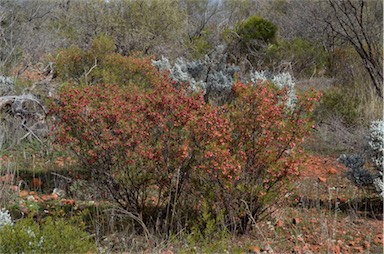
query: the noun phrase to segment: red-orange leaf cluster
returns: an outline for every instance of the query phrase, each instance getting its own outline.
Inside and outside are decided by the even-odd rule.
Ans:
[[[137,60],[136,73],[141,73],[144,86],[136,75],[131,81],[126,75],[126,85],[101,84],[92,86],[67,86],[60,93],[60,103],[52,105],[51,110],[58,120],[56,135],[57,142],[72,149],[86,168],[90,169],[100,185],[107,188],[118,203],[127,210],[145,214],[149,206],[155,206],[166,214],[165,225],[169,230],[181,206],[197,209],[201,208],[201,197],[207,200],[213,209],[225,210],[225,214],[229,216],[236,214],[240,217],[244,203],[248,204],[253,216],[258,216],[263,213],[266,204],[275,198],[285,182],[299,173],[297,168],[300,151],[298,147],[312,126],[309,116],[317,99],[316,93],[299,98],[295,109],[286,107],[287,91],[278,89],[271,84],[246,85],[238,83],[233,86],[234,98],[230,104],[219,107],[204,103],[202,94],[191,94],[181,86],[176,87],[167,76],[153,70],[148,60]],[[118,57],[119,61],[127,61]]]

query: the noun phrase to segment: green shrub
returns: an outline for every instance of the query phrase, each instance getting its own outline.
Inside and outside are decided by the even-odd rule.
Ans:
[[[139,83],[143,86],[148,86],[150,83],[149,79],[155,76],[156,69],[151,64],[151,59],[142,57],[137,53],[127,57],[121,55],[113,52],[115,47],[113,42],[110,38],[103,36],[94,39],[92,46],[89,50],[83,50],[77,47],[73,47],[60,51],[55,61],[58,75],[63,81],[71,81],[77,84],[90,84],[105,83],[123,85],[128,85],[131,83]]]
[[[287,66],[282,65],[283,62],[290,64],[288,72],[292,70],[296,77],[307,77],[317,73],[325,69],[327,62],[327,55],[324,49],[304,39],[300,38],[296,38],[290,41],[284,40],[280,41],[277,43],[270,46],[266,51],[266,66],[273,70],[281,71],[281,69],[286,70]]]
[[[77,83],[93,81],[95,82],[98,80],[91,80],[95,78],[94,73],[100,73],[99,69],[104,66],[105,58],[113,52],[115,48],[113,40],[108,37],[104,36],[99,36],[101,37],[96,37],[93,41],[92,47],[89,50],[85,51],[76,46],[73,46],[67,49],[62,50],[58,53],[57,57],[54,61],[56,66],[56,70],[59,77],[64,81],[71,80]]]
[[[59,53],[55,62],[56,66],[56,70],[59,77],[64,80],[73,80],[79,82],[84,73],[84,67],[85,67],[91,64],[85,59],[85,52],[78,47],[74,46],[64,50]]]
[[[120,86],[124,86],[136,84],[140,84],[141,87],[145,87],[147,88],[151,87],[151,79],[157,76],[156,68],[151,64],[151,59],[135,55],[126,57],[116,53],[112,53],[105,56],[104,62],[102,66],[100,66],[99,72],[95,72],[93,77],[94,77],[102,83],[115,84]]]
[[[201,32],[200,36],[193,37],[190,41],[188,47],[189,47],[191,52],[191,56],[195,59],[198,59],[202,57],[208,53],[213,47],[212,43],[208,40],[211,38],[209,38],[212,33],[213,32],[209,29],[205,29]]]
[[[222,212],[218,215],[210,212],[211,207],[205,202],[202,205],[202,212],[197,219],[195,224],[192,226],[191,231],[186,234],[181,234],[181,240],[185,242],[182,253],[224,253],[228,252],[230,246],[229,245],[230,236],[225,223],[224,213]]]
[[[276,25],[275,25],[271,22],[267,20],[257,16],[252,16],[239,25],[237,29],[236,29],[238,34],[243,41],[245,42],[249,42],[253,40],[258,40],[266,43],[270,43],[274,41],[276,37],[277,27]]]
[[[325,121],[330,118],[336,116],[341,118],[342,122],[348,126],[351,126],[357,123],[359,115],[358,108],[358,102],[351,96],[347,93],[341,90],[342,89],[331,89],[325,92],[324,93],[320,102],[320,104],[317,110],[318,114],[317,115],[318,121]]]
[[[7,225],[0,228],[0,253],[85,253],[89,251],[95,251],[96,247],[86,232],[81,229],[78,225],[75,226],[62,219],[56,220],[49,218],[45,219],[40,225],[31,218],[18,220],[13,226]]]
[[[265,57],[265,51],[270,44],[276,41],[277,26],[265,19],[256,16],[252,16],[246,20],[236,25],[236,27],[232,30],[225,30],[222,35],[223,39],[227,42],[227,50],[231,62],[237,65],[245,66],[241,68],[246,72],[256,69],[262,69],[261,62],[260,60]]]

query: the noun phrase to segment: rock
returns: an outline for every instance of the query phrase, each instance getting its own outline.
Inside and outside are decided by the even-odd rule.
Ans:
[[[28,201],[35,201],[35,197],[32,195],[28,195],[27,198]]]
[[[56,194],[57,196],[61,198],[65,197],[66,193],[65,190],[59,189],[60,188],[55,188],[54,187],[53,192],[52,194]]]

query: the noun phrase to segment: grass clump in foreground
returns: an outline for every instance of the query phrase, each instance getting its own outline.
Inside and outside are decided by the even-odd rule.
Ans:
[[[48,217],[39,224],[30,218],[22,219],[14,223],[15,224],[8,223],[0,228],[0,253],[79,253],[96,252],[96,245],[87,233],[77,224],[76,226],[62,219],[53,219]]]

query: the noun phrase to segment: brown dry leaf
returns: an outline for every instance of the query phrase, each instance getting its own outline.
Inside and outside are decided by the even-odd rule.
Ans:
[[[337,246],[334,246],[333,251],[333,253],[338,254],[342,253],[341,252],[341,249],[339,245],[335,245]]]
[[[375,244],[379,245],[383,244],[383,241],[382,234],[377,234],[373,241]]]
[[[64,167],[65,163],[64,162],[65,159],[62,157],[57,157],[54,163],[59,167]]]
[[[41,194],[41,199],[44,201],[48,201],[52,199],[53,198],[49,195],[43,194],[42,196]]]
[[[366,249],[370,249],[371,246],[369,242],[368,241],[364,241],[363,244],[364,248]]]
[[[326,178],[322,177],[319,176],[318,179],[319,182],[325,183],[326,182]]]
[[[261,248],[258,246],[253,246],[249,247],[249,252],[257,254],[260,254],[261,252]]]
[[[162,251],[161,252],[160,254],[175,254],[170,250],[167,249]]]
[[[40,188],[42,185],[42,181],[38,178],[33,178],[32,182],[31,183],[32,188]]]
[[[24,190],[20,191],[20,195],[19,193],[20,197],[25,197],[29,195],[28,191]]]
[[[359,253],[364,253],[364,250],[362,246],[356,246],[358,247],[354,247],[354,250],[358,252]]]
[[[284,223],[280,218],[276,223],[275,226],[279,228],[283,227]]]
[[[9,186],[9,190],[17,192],[18,190],[19,192],[19,186],[14,185],[10,185],[12,186]]]
[[[62,204],[74,206],[75,204],[75,200],[71,199],[62,199],[61,202]]]
[[[58,195],[54,193],[50,195],[52,198],[52,199],[57,200],[58,199]]]
[[[7,174],[9,173],[5,174],[5,175],[0,177],[0,182],[6,183],[10,183],[12,182],[14,178],[14,174]]]
[[[299,224],[301,221],[299,218],[296,217],[292,219],[292,223],[295,225]]]

